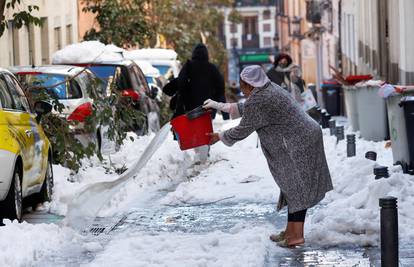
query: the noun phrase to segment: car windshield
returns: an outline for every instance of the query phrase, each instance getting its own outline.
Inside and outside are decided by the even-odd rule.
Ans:
[[[116,81],[115,85],[117,89],[122,90],[132,88],[132,86],[128,78],[129,77],[129,73],[127,68],[122,66],[112,65],[96,65],[94,66],[90,66],[89,69],[96,74],[96,76],[100,78],[104,84],[104,87],[107,88],[109,79],[111,76],[112,78],[116,77]]]
[[[55,74],[26,74],[17,74],[17,76],[21,82],[27,86],[32,94],[39,94],[41,91],[41,89],[46,87],[47,92],[52,94],[59,99],[72,99],[81,98],[82,94],[78,86],[73,86],[73,84],[66,81],[67,76],[63,75]]]
[[[97,65],[99,66],[90,66],[89,69],[93,72],[100,78],[106,80],[111,76],[115,76],[116,66],[101,66]]]
[[[145,77],[148,84],[153,83],[154,83],[153,78],[151,76],[147,76]]]
[[[167,73],[171,68],[171,66],[167,65],[154,65],[155,69],[156,68],[160,71],[161,75],[165,76]]]

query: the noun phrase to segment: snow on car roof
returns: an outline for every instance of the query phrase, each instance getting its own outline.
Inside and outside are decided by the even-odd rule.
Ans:
[[[134,61],[141,69],[144,74],[144,75],[149,76],[159,76],[161,75],[159,70],[151,65],[152,64],[147,61],[141,60],[134,60]]]
[[[9,68],[10,71],[15,74],[24,73],[33,73],[40,72],[38,73],[57,74],[71,76],[75,75],[81,71],[85,70],[84,69],[83,67],[72,66],[68,65],[47,65],[43,66],[14,66]]]
[[[87,63],[109,61],[120,61],[125,59],[122,54],[125,50],[112,44],[106,45],[98,41],[85,41],[83,42],[69,45],[53,54],[52,61],[53,64],[60,64]]]
[[[174,50],[168,49],[146,48],[148,49],[141,49],[130,51],[125,52],[124,55],[126,58],[133,59],[145,59],[149,60],[153,59],[170,60],[176,60],[177,58],[177,54]]]
[[[0,69],[0,73],[7,73],[11,74],[12,73],[9,69],[1,68]]]

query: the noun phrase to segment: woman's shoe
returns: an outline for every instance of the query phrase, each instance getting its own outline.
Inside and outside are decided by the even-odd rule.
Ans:
[[[282,231],[278,234],[273,234],[269,236],[270,240],[274,242],[279,242],[285,239],[285,231]]]
[[[303,238],[301,241],[290,244],[288,243],[287,239],[284,239],[282,240],[278,242],[277,241],[277,245],[283,248],[297,248],[303,246],[305,242],[305,241]]]

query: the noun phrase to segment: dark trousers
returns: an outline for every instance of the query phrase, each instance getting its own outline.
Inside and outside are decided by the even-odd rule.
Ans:
[[[288,222],[304,222],[305,220],[307,209],[292,213],[288,213]]]

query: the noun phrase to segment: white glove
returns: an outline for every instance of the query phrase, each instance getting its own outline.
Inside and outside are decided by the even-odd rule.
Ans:
[[[213,100],[209,99],[207,99],[203,104],[203,108],[206,109],[215,109],[220,111],[229,112],[230,106],[230,104],[229,103],[225,103],[217,102]]]

